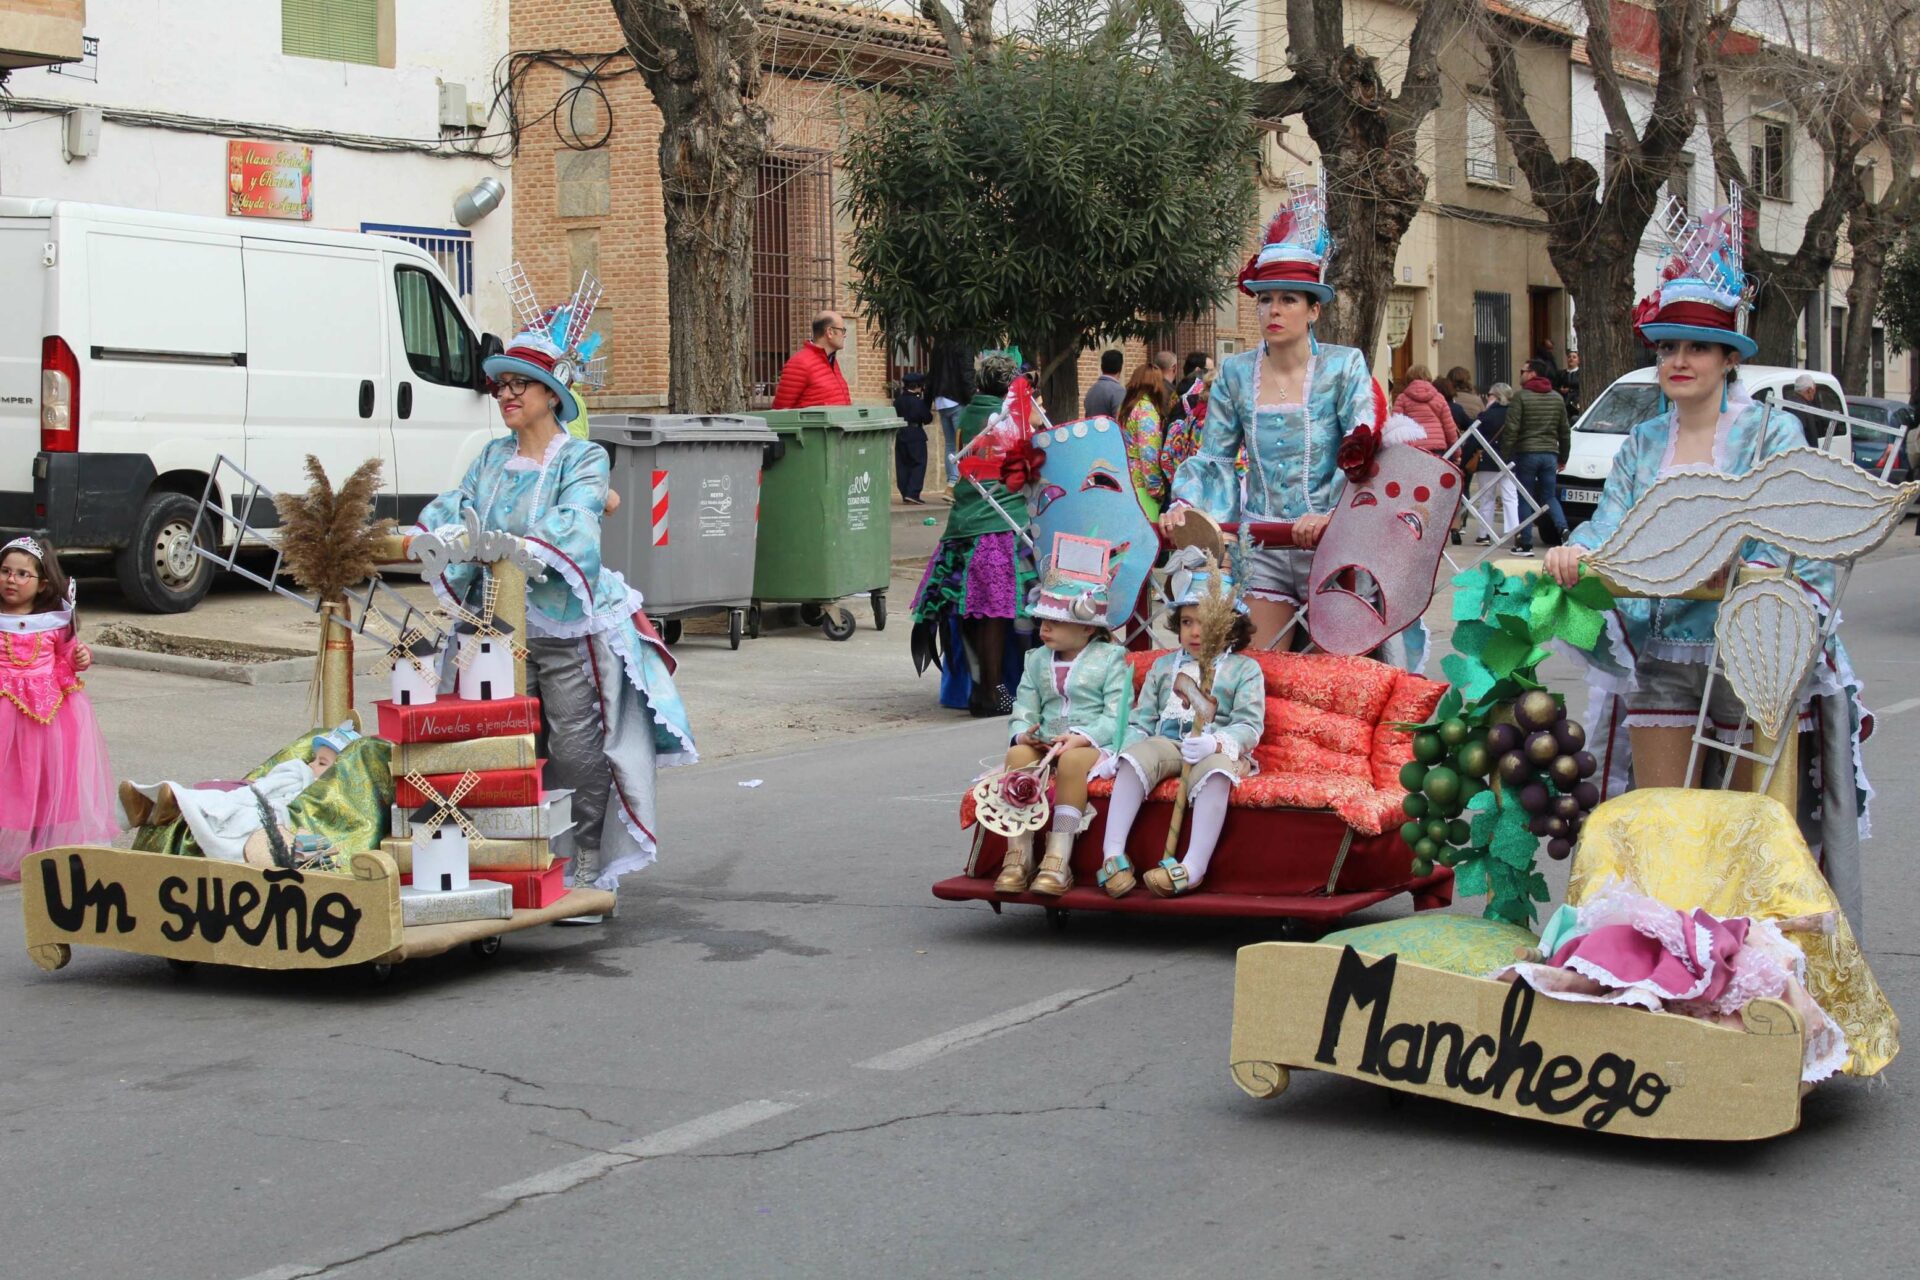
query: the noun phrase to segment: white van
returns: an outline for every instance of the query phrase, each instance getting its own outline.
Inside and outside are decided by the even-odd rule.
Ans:
[[[1571,529],[1591,517],[1616,454],[1633,427],[1660,414],[1661,395],[1654,367],[1648,366],[1623,374],[1597,398],[1573,425],[1569,460],[1560,473],[1560,500]],[[1815,380],[1815,407],[1844,414],[1845,404],[1840,383],[1829,373],[1776,366],[1742,364],[1738,379],[1754,398],[1763,402],[1784,395],[1804,372]],[[1821,433],[1832,427],[1823,446],[1831,453],[1852,460],[1851,438],[1844,424],[1808,416]]]
[[[194,511],[218,455],[225,453],[273,491],[305,488],[304,458],[313,454],[336,483],[370,457],[385,462],[378,514],[409,522],[432,497],[457,485],[471,459],[501,427],[484,387],[481,359],[499,340],[476,331],[431,255],[392,238],[37,199],[0,197],[0,538],[42,531],[63,554],[112,553],[119,583],[135,606],[162,613],[190,610],[207,592],[212,570],[191,548],[216,533],[192,528]],[[275,523],[270,507],[248,516],[257,527]]]

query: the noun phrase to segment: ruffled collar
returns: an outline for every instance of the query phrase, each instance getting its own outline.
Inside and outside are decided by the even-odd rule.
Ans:
[[[60,630],[72,624],[73,615],[71,610],[56,610],[47,612],[18,615],[12,614],[0,614],[0,632],[15,634],[35,634]]]

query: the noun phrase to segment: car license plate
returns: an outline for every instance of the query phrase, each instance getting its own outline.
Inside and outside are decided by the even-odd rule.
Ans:
[[[1601,497],[1601,490],[1574,488],[1563,486],[1560,491],[1560,499],[1564,502],[1572,502],[1597,505]]]

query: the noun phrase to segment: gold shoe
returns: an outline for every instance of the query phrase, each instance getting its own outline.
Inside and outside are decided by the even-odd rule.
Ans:
[[[1073,886],[1074,880],[1069,864],[1074,835],[1066,832],[1050,832],[1047,839],[1047,854],[1040,862],[1039,869],[1028,887],[1030,892],[1047,896],[1060,896]]]
[[[158,795],[152,806],[148,821],[154,825],[164,825],[179,820],[182,816],[173,790],[170,784],[162,783],[158,789]]]
[[[135,788],[131,781],[123,781],[118,785],[117,794],[129,829],[148,825],[154,803]]]
[[[1182,865],[1169,859],[1164,859],[1161,863],[1145,872],[1142,877],[1142,882],[1156,896],[1166,898],[1177,896],[1192,887],[1187,871]]]
[[[1106,860],[1103,864],[1098,877],[1099,886],[1111,897],[1116,899],[1124,896],[1136,886],[1136,878],[1128,860],[1124,856]]]
[[[1003,866],[995,882],[994,888],[997,893],[1018,894],[1026,891],[1034,870],[1032,854],[1032,833],[1009,837]]]

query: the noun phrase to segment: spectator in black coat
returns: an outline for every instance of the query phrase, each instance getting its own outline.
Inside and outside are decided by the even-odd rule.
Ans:
[[[896,468],[897,483],[903,500],[912,505],[925,505],[921,492],[925,479],[928,457],[928,442],[925,428],[933,416],[924,396],[925,374],[914,372],[905,375],[902,386],[894,400],[895,413],[905,424],[895,437]]]

